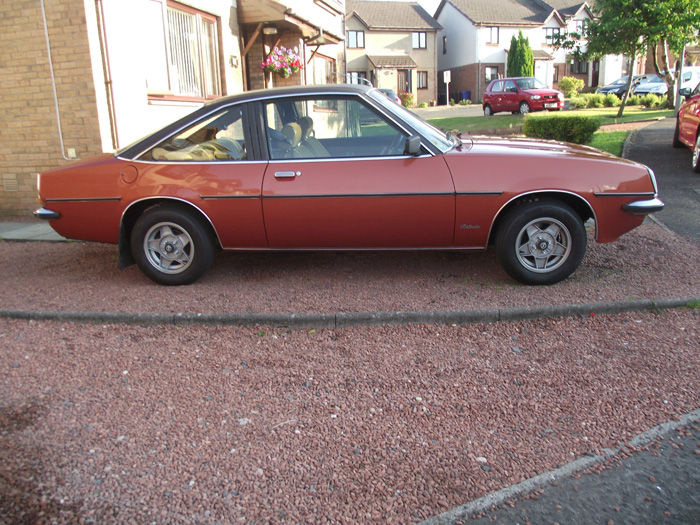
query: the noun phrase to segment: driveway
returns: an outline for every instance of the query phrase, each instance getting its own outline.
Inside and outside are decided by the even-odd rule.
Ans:
[[[700,247],[700,175],[694,173],[691,168],[691,152],[688,148],[674,149],[671,145],[675,123],[675,119],[666,119],[650,125],[642,132],[634,134],[628,144],[625,157],[644,163],[653,169],[657,177],[661,199],[666,203],[666,208],[654,216],[659,222]]]

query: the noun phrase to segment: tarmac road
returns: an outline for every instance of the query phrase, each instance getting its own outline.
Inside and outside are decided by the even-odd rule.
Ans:
[[[666,119],[652,124],[632,135],[626,149],[626,157],[645,164],[654,170],[659,188],[660,197],[666,203],[666,208],[660,212],[653,217],[675,232],[700,246],[700,175],[693,172],[691,166],[691,152],[689,148],[675,149],[671,146],[676,119]]]

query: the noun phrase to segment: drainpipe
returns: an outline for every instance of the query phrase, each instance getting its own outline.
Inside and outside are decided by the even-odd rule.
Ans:
[[[44,27],[44,31],[47,49],[47,54],[51,79],[57,123],[61,154],[64,160],[70,161],[77,160],[76,157],[70,157],[66,156],[62,128],[57,91],[52,59],[50,42],[48,30],[44,0],[40,0],[42,14]]]

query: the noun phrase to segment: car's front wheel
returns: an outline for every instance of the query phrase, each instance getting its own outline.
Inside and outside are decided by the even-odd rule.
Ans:
[[[693,171],[696,173],[700,173],[700,129],[696,138],[694,149],[693,148],[692,165]]]
[[[587,234],[581,218],[574,210],[565,204],[549,200],[521,202],[510,210],[501,223],[495,242],[497,256],[502,266],[511,277],[525,284],[536,285],[546,285],[553,284],[569,277],[579,266],[585,254],[587,245]]]
[[[524,115],[530,112],[530,107],[528,103],[523,101],[520,105],[519,108],[519,113],[523,115]]]
[[[488,104],[483,107],[484,115],[487,116],[491,116],[493,115],[493,111],[490,105],[489,106]]]
[[[158,207],[147,210],[137,221],[131,233],[131,250],[137,264],[143,273],[152,280],[162,285],[184,285],[192,283],[202,276],[212,264],[214,255],[214,243],[208,230],[201,220],[190,213],[173,207]]]

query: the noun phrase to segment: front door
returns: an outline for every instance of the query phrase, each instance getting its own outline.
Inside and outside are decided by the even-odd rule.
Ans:
[[[411,93],[411,70],[397,70],[397,83],[398,93]]]
[[[452,247],[454,236],[455,196],[452,178],[442,157],[427,154],[417,157],[404,155],[407,133],[353,95],[314,99],[281,99],[265,104],[271,160],[264,176],[262,191],[263,213],[268,242],[271,248],[307,248],[348,249]]]

